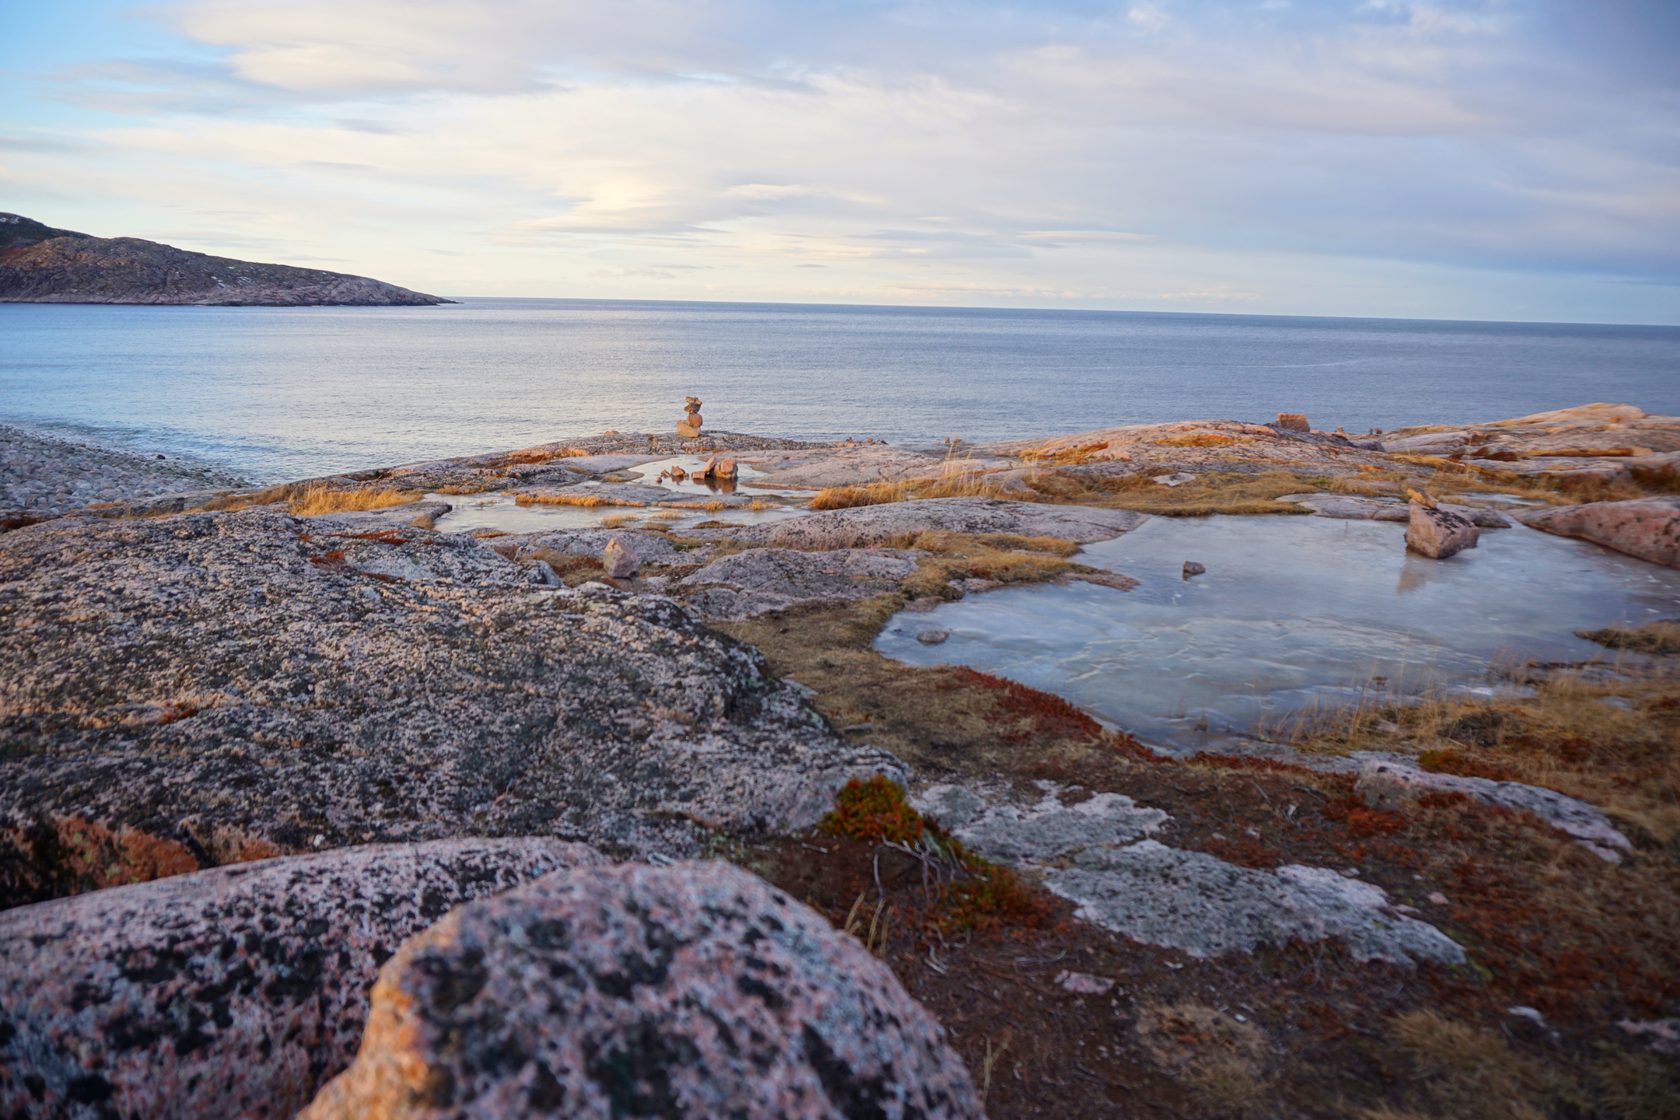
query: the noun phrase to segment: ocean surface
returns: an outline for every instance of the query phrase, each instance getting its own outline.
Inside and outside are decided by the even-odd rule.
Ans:
[[[817,439],[870,436],[925,445],[953,435],[972,441],[1069,432],[1126,423],[1192,418],[1271,419],[1277,411],[1303,411],[1319,426],[1355,431],[1413,423],[1490,420],[1592,401],[1624,401],[1654,412],[1680,413],[1680,328],[1097,312],[468,298],[457,305],[432,308],[232,308],[0,305],[0,420],[206,461],[264,483],[604,432],[670,430],[688,393],[704,398],[707,428]]]

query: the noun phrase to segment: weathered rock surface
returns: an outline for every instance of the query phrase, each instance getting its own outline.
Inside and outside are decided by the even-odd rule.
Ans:
[[[1627,404],[1596,403],[1467,426],[1434,425],[1399,429],[1381,434],[1382,445],[1387,451],[1447,456],[1477,467],[1523,474],[1594,477],[1610,481],[1626,478],[1671,478],[1680,465],[1680,417],[1654,415]]]
[[[744,459],[761,472],[755,481],[767,486],[808,489],[867,484],[876,482],[936,478],[945,468],[944,457],[878,443],[850,446],[791,449],[750,455]],[[980,459],[964,464],[970,469],[983,469],[1008,464],[1001,459]]]
[[[1607,860],[1619,861],[1621,852],[1631,851],[1631,843],[1603,812],[1589,804],[1545,788],[1523,783],[1431,772],[1390,758],[1367,758],[1361,763],[1356,789],[1369,803],[1378,808],[1393,808],[1414,799],[1419,793],[1437,790],[1468,795],[1489,804],[1528,813],[1573,838]]]
[[[216,468],[87,445],[43,433],[0,424],[0,519],[9,513],[55,514],[97,503],[124,502],[170,494],[204,492],[243,485],[242,480]]]
[[[641,562],[631,545],[624,539],[616,535],[611,537],[603,550],[602,557],[603,567],[607,576],[613,579],[629,579],[634,577],[640,572]]]
[[[1462,948],[1434,927],[1396,912],[1381,889],[1326,868],[1289,865],[1266,871],[1240,867],[1206,853],[1171,848],[1149,839],[1116,849],[1089,849],[1074,858],[1070,867],[1050,872],[1045,882],[1054,891],[1078,904],[1080,916],[1140,942],[1178,949],[1202,958],[1301,941],[1339,940],[1358,960],[1463,962]]]
[[[1117,794],[1097,794],[1068,804],[1064,790],[1041,783],[1043,798],[1035,805],[1012,804],[1007,798],[954,786],[933,786],[914,800],[918,809],[937,820],[979,854],[1036,871],[1050,890],[1077,904],[1079,917],[1138,941],[1208,957],[1301,941],[1340,940],[1359,959],[1408,963],[1415,960],[1463,961],[1461,947],[1430,925],[1405,917],[1393,908],[1380,888],[1344,877],[1332,869],[1290,865],[1267,871],[1239,867],[1207,853],[1171,848],[1147,837],[1166,821],[1166,814]]]
[[[718,558],[679,582],[676,586],[689,591],[688,601],[706,617],[736,619],[750,617],[806,603],[855,600],[890,591],[915,571],[916,561],[913,553],[881,549],[837,549],[824,552],[762,547]]]
[[[508,561],[474,539],[429,533],[345,533],[266,510],[130,521],[58,520],[0,535],[0,840],[0,898],[15,903],[202,865],[317,846],[477,835],[569,835],[628,851],[689,849],[699,822],[729,829],[793,829],[816,820],[845,778],[899,769],[889,754],[841,742],[767,667],[757,652],[707,630],[674,601],[593,586],[543,590],[538,571]]]
[[[579,869],[462,908],[403,947],[381,972],[360,1053],[349,1070],[326,1087],[299,1120],[359,1120],[368,1116],[490,1118],[517,1116],[616,1117],[979,1117],[982,1111],[966,1071],[930,1015],[911,999],[884,965],[799,903],[738,868],[714,863],[657,868],[640,865]]]
[[[458,905],[557,870],[600,863],[600,857],[583,846],[547,839],[506,839],[372,846],[226,867],[0,912],[0,1113],[11,1116],[171,1118],[290,1117],[353,1058],[368,1010],[368,990],[379,968],[403,943]]]
[[[1378,498],[1324,493],[1283,495],[1278,500],[1304,505],[1317,516],[1347,520],[1366,520],[1401,523],[1410,520],[1409,503],[1398,499]],[[1441,503],[1440,508],[1466,518],[1478,528],[1509,528],[1512,522],[1493,509]]]
[[[1600,502],[1517,514],[1518,518],[1531,527],[1558,535],[1579,538],[1671,568],[1680,568],[1680,497],[1661,497],[1617,502]]]
[[[712,546],[708,544],[693,545],[685,541],[673,542],[668,534],[631,528],[615,529],[579,528],[500,536],[488,542],[499,551],[512,551],[514,555],[522,557],[542,552],[550,552],[572,556],[601,556],[610,541],[616,537],[624,540],[646,564],[665,565],[693,563],[707,558]]]
[[[1117,537],[1143,523],[1147,516],[1129,511],[1066,505],[1052,505],[979,498],[937,498],[823,511],[754,528],[749,537],[777,547],[808,549],[837,549],[870,547],[901,536],[927,531],[942,531],[1051,536],[1086,543]]]
[[[1408,519],[1405,542],[1409,550],[1434,559],[1446,559],[1466,549],[1477,547],[1479,533],[1471,519],[1449,510],[1432,506],[1413,500],[1408,505]]]
[[[433,305],[453,302],[368,278],[318,270],[221,258],[136,238],[106,239],[49,227],[14,214],[0,213],[0,302],[240,305]]]

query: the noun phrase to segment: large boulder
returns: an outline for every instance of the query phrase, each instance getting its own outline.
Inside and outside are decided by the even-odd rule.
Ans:
[[[900,770],[889,754],[840,740],[753,650],[709,630],[675,601],[596,586],[545,589],[539,575],[471,539],[420,532],[349,533],[267,511],[123,521],[48,522],[0,535],[0,826],[0,906],[256,856],[379,841],[411,841],[469,835],[568,835],[624,851],[693,852],[705,828],[791,830],[815,822],[846,778]]]
[[[1627,501],[1590,503],[1520,514],[1518,518],[1531,527],[1555,534],[1583,539],[1642,559],[1673,568],[1680,568],[1680,497],[1658,497]]]
[[[168,1119],[290,1116],[353,1058],[368,1008],[367,994],[378,969],[402,943],[458,905],[557,870],[595,864],[601,857],[579,845],[548,839],[507,839],[364,847],[222,868],[17,908],[0,916],[0,1115]]]
[[[968,1117],[982,1114],[969,1077],[932,1017],[905,993],[885,966],[810,910],[737,867],[711,863],[579,869],[462,908],[405,946],[381,971],[360,1052],[351,1068],[327,1086],[299,1119],[573,1117]]]
[[[1479,532],[1474,522],[1462,514],[1430,505],[1414,499],[1409,504],[1409,514],[1405,542],[1409,550],[1434,559],[1444,559],[1478,545]]]

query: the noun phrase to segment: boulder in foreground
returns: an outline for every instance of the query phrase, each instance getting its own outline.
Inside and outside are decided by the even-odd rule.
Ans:
[[[697,863],[661,868],[633,864],[566,872],[462,908],[405,946],[381,971],[360,1052],[351,1068],[324,1089],[299,1120],[358,1120],[368,1117],[491,1119],[515,1116],[812,1118],[819,1117],[978,1117],[982,1113],[968,1074],[931,1015],[905,993],[887,967],[810,910],[746,872],[725,864]]]
[[[546,838],[371,846],[222,868],[13,909],[0,917],[0,1113],[9,1116],[114,1116],[179,1120],[290,1116],[355,1055],[376,971],[402,943],[458,905],[554,871],[598,862],[589,848]]]

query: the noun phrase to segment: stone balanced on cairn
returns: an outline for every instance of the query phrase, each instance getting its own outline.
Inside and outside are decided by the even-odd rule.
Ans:
[[[685,407],[686,413],[683,420],[679,421],[676,427],[676,433],[679,437],[688,438],[694,438],[699,436],[703,421],[700,411],[701,402],[699,398],[692,396],[687,396]]]

